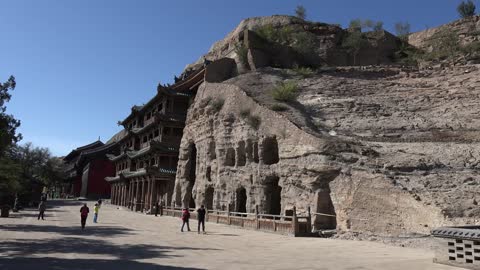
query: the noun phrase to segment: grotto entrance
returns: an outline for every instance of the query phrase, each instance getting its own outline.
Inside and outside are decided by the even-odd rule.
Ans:
[[[281,194],[282,188],[278,185],[279,181],[279,177],[275,176],[270,176],[266,178],[266,190],[265,188],[266,196],[266,209],[268,212],[268,214],[275,215],[280,215],[281,211]]]
[[[323,188],[316,191],[315,197],[315,205],[314,228],[316,230],[329,230],[336,229],[337,221],[336,223],[335,211],[333,203],[331,199],[330,192],[330,188]],[[323,213],[325,215],[319,215]]]
[[[235,210],[236,212],[245,213],[247,212],[247,208],[246,206],[247,200],[247,196],[246,189],[242,187],[242,188],[237,189],[236,194],[236,201]]]
[[[214,188],[212,187],[208,187],[205,192],[205,207],[208,209],[213,209],[214,190]]]

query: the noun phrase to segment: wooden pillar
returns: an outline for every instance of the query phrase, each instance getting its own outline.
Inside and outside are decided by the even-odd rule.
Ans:
[[[114,204],[117,205],[119,204],[119,183],[115,183],[114,186],[114,194],[113,196],[114,200]]]
[[[129,198],[128,205],[129,209],[134,209],[132,208],[134,197],[134,193],[135,189],[133,180],[131,180],[129,181],[130,187]]]
[[[297,217],[296,211],[296,207],[294,205],[293,210],[292,223],[292,227],[293,235],[296,236],[298,235]]]
[[[158,203],[157,202],[155,199],[156,187],[156,182],[155,178],[152,178],[151,181],[151,188],[149,202],[150,200],[150,211],[152,214],[154,204]]]
[[[121,187],[122,190],[121,195],[122,193],[121,198],[121,206],[125,206],[126,190],[126,183],[124,182]]]
[[[146,182],[144,178],[141,181],[141,205],[140,203],[141,210],[139,211],[143,212],[144,208],[145,198],[146,187],[145,182]]]
[[[111,203],[114,204],[115,204],[115,185],[113,182],[111,185]]]
[[[151,209],[151,202],[150,198],[151,198],[152,184],[151,180],[152,181],[151,177],[148,177],[146,181],[147,185],[147,190],[145,200],[146,202],[145,209]]]
[[[136,182],[136,187],[135,204],[135,211],[138,211],[139,209],[140,199],[141,201],[140,196],[141,196],[140,191],[140,180],[137,179]]]

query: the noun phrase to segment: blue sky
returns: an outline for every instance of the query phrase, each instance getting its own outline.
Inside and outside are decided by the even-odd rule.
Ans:
[[[397,1],[375,0],[318,0],[314,1],[262,0],[227,1],[223,0],[178,0],[172,1],[150,0],[84,0],[80,1],[54,0],[0,0],[0,32],[2,39],[0,43],[0,81],[5,81],[10,74],[16,76],[17,85],[7,111],[23,122],[19,131],[24,135],[24,142],[30,141],[39,146],[49,147],[55,155],[65,155],[73,148],[95,141],[99,136],[104,142],[121,129],[115,123],[129,114],[131,105],[147,102],[155,93],[158,82],[171,82],[174,75],[180,74],[184,67],[206,53],[213,43],[222,38],[244,18],[277,14],[292,14],[297,4],[305,6],[309,20],[347,25],[352,18],[365,18],[384,21],[386,30],[391,29],[396,21],[409,21],[414,31],[436,26],[457,19],[456,7],[461,0],[409,0]]]

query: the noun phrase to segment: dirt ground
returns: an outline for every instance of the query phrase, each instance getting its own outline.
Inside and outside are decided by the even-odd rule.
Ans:
[[[100,209],[99,223],[93,225],[92,216],[89,216],[86,229],[81,231],[79,211],[82,202],[74,201],[49,201],[45,221],[37,220],[36,210],[26,210],[12,214],[10,218],[0,218],[0,269],[5,270],[45,269],[66,270],[78,269],[91,270],[100,269],[133,270],[148,269],[321,269],[363,269],[409,269],[459,269],[432,263],[433,253],[425,250],[387,246],[380,243],[313,238],[295,238],[267,233],[239,229],[227,226],[207,223],[207,234],[197,234],[195,220],[191,223],[192,232],[180,233],[180,220],[172,217],[156,217],[135,213],[106,204]],[[92,213],[94,203],[87,201]]]

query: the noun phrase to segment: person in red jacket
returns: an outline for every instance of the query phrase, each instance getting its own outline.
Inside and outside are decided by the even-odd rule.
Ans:
[[[181,229],[181,231],[182,233],[185,225],[186,224],[187,226],[188,231],[191,231],[189,227],[189,223],[190,213],[188,209],[189,208],[184,208],[182,211],[182,216],[181,218],[183,222]]]
[[[85,227],[86,222],[89,212],[89,207],[88,209],[87,204],[85,204],[81,207],[80,211],[81,215],[81,226],[83,230]]]

